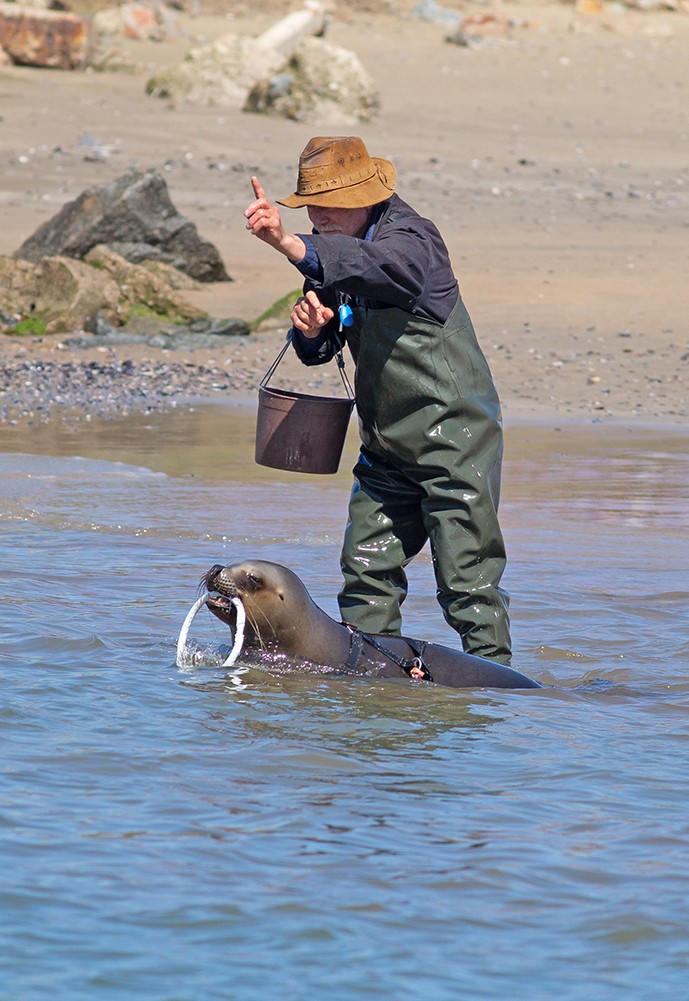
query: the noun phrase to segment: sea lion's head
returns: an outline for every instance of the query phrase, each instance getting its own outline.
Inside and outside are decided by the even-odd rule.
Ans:
[[[225,566],[217,564],[211,567],[203,577],[201,583],[210,592],[206,603],[213,614],[234,630],[237,614],[232,599],[240,599],[246,612],[245,645],[271,649],[281,653],[292,654],[299,651],[301,645],[299,640],[314,605],[306,589],[298,577],[286,567],[264,560],[249,560]]]

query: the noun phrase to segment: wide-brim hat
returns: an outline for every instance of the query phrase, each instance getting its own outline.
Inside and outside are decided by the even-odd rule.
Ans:
[[[277,202],[282,205],[293,208],[315,205],[330,208],[361,208],[377,204],[389,198],[394,192],[396,170],[392,163],[385,159],[370,156],[362,139],[355,137],[315,137],[310,140],[300,155],[296,192]]]

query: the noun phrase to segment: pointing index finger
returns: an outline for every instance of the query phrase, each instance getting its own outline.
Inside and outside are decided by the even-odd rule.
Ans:
[[[259,181],[258,177],[252,175],[251,182],[256,199],[261,199],[266,197],[263,189]]]

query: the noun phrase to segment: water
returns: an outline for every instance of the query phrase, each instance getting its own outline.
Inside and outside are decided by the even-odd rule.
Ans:
[[[0,428],[2,746],[0,997],[5,1001],[323,1001],[491,999],[674,999],[685,997],[689,963],[689,831],[687,757],[689,746],[689,442],[679,431],[626,431],[607,426],[514,427],[509,434],[503,506],[517,665],[551,687],[541,691],[472,693],[381,681],[252,670],[237,686],[210,656],[228,639],[219,623],[198,615],[191,632],[209,650],[209,661],[187,674],[174,667],[176,637],[202,573],[212,564],[256,555],[297,569],[321,607],[336,615],[337,564],[354,442],[336,477],[301,477],[256,467],[251,460],[253,413],[215,407],[119,422]],[[453,642],[435,604],[429,560],[424,554],[414,568],[404,627],[422,638]]]

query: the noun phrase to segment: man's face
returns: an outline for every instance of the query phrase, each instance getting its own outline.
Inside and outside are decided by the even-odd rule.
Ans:
[[[308,205],[307,210],[310,221],[319,234],[325,235],[332,234],[338,234],[360,238],[364,236],[366,229],[370,212],[370,207],[358,208],[328,208],[312,205]]]

